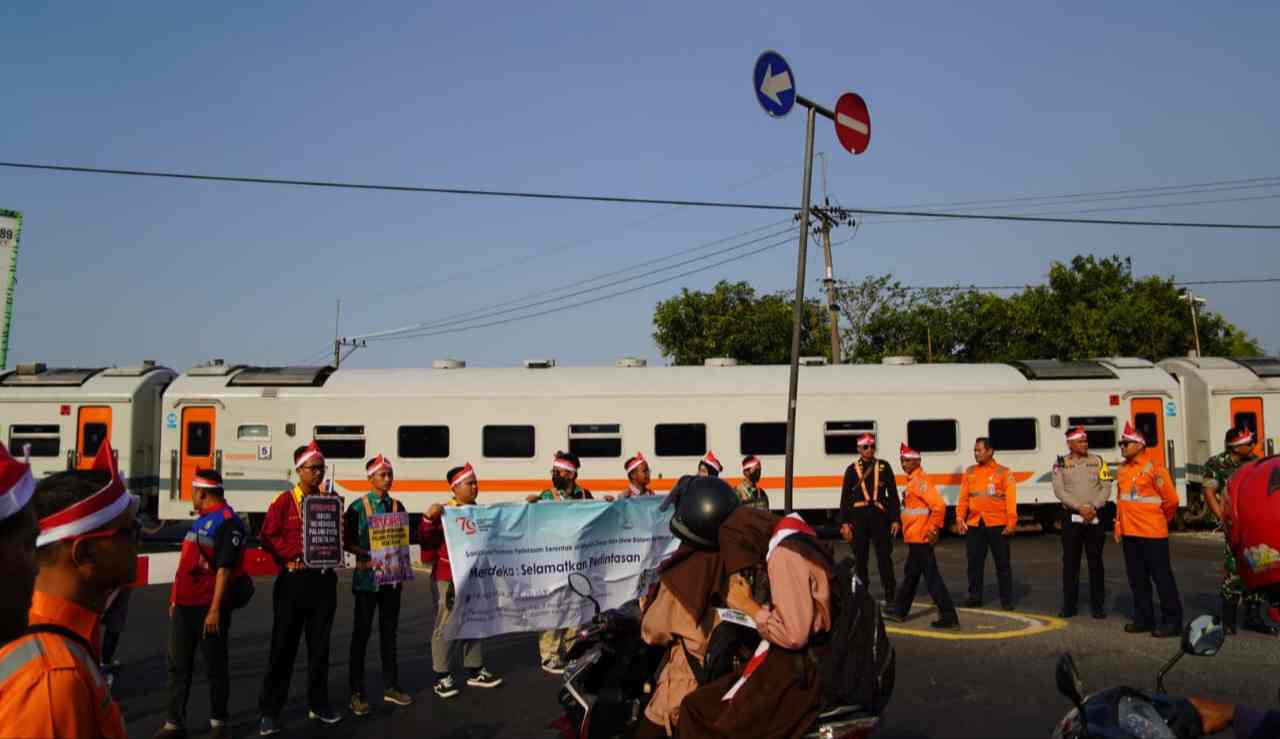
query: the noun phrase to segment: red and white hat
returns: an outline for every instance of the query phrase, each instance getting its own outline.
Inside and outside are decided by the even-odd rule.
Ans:
[[[384,468],[389,471],[392,471],[392,466],[389,460],[383,454],[379,454],[366,464],[366,473],[369,478]]]
[[[451,488],[469,479],[475,478],[476,474],[475,468],[468,462],[455,473],[448,481]]]
[[[217,472],[212,470],[197,470],[192,481],[192,487],[198,489],[223,489],[223,484]]]
[[[1234,429],[1232,434],[1229,438],[1228,442],[1228,446],[1248,445],[1254,445],[1254,436],[1251,430],[1246,427],[1242,428]]]
[[[0,443],[0,521],[7,519],[22,510],[31,499],[35,486],[28,461],[20,462],[11,456],[3,443]]]
[[[577,474],[579,470],[579,465],[574,462],[574,460],[566,456],[561,453],[557,453],[552,464],[553,469],[560,469]]]
[[[305,448],[295,461],[295,470],[299,470],[309,461],[317,458],[324,462],[324,456],[317,442],[313,439]]]
[[[127,490],[125,484],[118,471],[114,455],[109,443],[104,440],[100,446],[91,470],[108,472],[109,479],[105,486],[90,496],[62,510],[40,519],[37,548],[91,532],[102,527],[124,512],[135,499]]]
[[[857,446],[863,446],[865,445],[876,446],[876,438],[874,434],[867,432],[865,432],[858,437],[857,442]]]
[[[1146,446],[1147,442],[1144,436],[1139,432],[1135,430],[1131,422],[1126,421],[1121,437],[1121,441],[1131,441],[1139,443]]]
[[[762,464],[758,457],[750,455],[743,459],[742,470],[744,473],[752,470],[761,468]]]
[[[1087,441],[1088,439],[1087,432],[1083,426],[1076,426],[1067,430],[1065,437],[1067,442],[1076,441]]]
[[[699,462],[715,470],[718,474],[723,471],[723,465],[714,454],[714,452],[709,450]]]
[[[921,454],[904,443],[900,443],[900,458],[905,459],[921,459]]]
[[[637,452],[634,456],[626,461],[624,467],[625,473],[629,475],[642,464],[647,464],[647,460],[641,452]]]

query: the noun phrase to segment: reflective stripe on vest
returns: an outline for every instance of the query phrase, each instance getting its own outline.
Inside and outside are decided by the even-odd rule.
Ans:
[[[929,508],[907,508],[902,510],[901,514],[911,516],[929,515],[931,512]]]
[[[1163,503],[1163,499],[1159,497],[1147,496],[1139,496],[1131,495],[1120,499],[1124,501],[1137,504],[1152,505],[1160,505]]]
[[[0,661],[0,685],[7,681],[15,674],[33,660],[44,657],[44,652],[38,638],[32,637],[22,641],[11,649]]]

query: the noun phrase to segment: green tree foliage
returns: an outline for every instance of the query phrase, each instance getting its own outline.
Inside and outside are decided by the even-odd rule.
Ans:
[[[1171,279],[1157,277],[1135,278],[1129,258],[1077,256],[1068,264],[1053,262],[1047,284],[1004,296],[973,290],[911,290],[887,275],[869,277],[860,282],[839,282],[843,355],[853,362],[877,362],[887,355],[911,355],[922,361],[949,362],[999,362],[1031,358],[1075,359],[1104,356],[1136,356],[1153,360],[1184,355],[1195,346],[1189,308]],[[1202,311],[1198,318],[1202,353],[1207,356],[1254,356],[1262,353],[1256,341],[1217,313]]]
[[[682,290],[681,294],[660,302],[655,309],[653,337],[665,357],[675,365],[696,365],[711,357],[731,357],[748,364],[781,364],[789,362],[794,306],[790,291],[759,296],[748,283],[721,281],[710,292]],[[826,311],[815,301],[806,299],[806,320],[802,327],[801,344],[803,355],[829,356],[829,337]]]

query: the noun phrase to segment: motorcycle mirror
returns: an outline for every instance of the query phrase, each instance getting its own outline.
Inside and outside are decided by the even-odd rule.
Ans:
[[[589,578],[582,574],[576,572],[569,575],[569,585],[571,590],[576,594],[591,601],[594,607],[596,616],[599,616],[601,609],[599,603],[592,595],[592,584]]]
[[[1197,617],[1188,624],[1183,634],[1182,649],[1184,653],[1196,656],[1214,656],[1219,652],[1225,642],[1226,632],[1221,622],[1212,615],[1206,614]]]
[[[1060,693],[1071,700],[1079,708],[1083,703],[1084,687],[1073,659],[1070,653],[1064,653],[1058,660],[1056,668],[1056,679],[1057,687]]]

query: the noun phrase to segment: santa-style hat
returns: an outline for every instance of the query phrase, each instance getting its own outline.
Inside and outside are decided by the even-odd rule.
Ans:
[[[625,473],[629,475],[642,464],[647,464],[647,460],[641,452],[637,452],[636,454],[625,462],[624,467]]]
[[[124,512],[135,499],[128,491],[118,471],[113,451],[105,439],[100,446],[91,470],[108,472],[109,480],[103,487],[90,496],[64,509],[40,519],[37,548],[91,532],[102,527]]]
[[[1134,429],[1131,422],[1127,421],[1122,432],[1121,439],[1123,441],[1131,441],[1139,443],[1146,446],[1147,442],[1144,436]]]
[[[1254,445],[1254,437],[1252,431],[1246,427],[1234,429],[1228,440],[1228,446],[1249,445]]]
[[[761,462],[754,454],[749,456],[745,457],[742,463],[742,471],[745,473],[755,469],[759,469],[763,466]]]
[[[383,454],[379,454],[366,464],[366,473],[369,478],[384,468],[390,472],[393,468],[390,462]]]
[[[299,470],[309,461],[317,458],[323,462],[324,456],[317,442],[313,439],[304,449],[295,461],[295,470]]]
[[[216,470],[200,469],[195,472],[192,483],[192,487],[198,489],[208,489],[221,490],[223,487],[223,481],[220,474]]]
[[[469,479],[475,478],[476,474],[475,468],[469,462],[460,468],[450,477],[448,481],[451,488]]]
[[[872,446],[876,445],[876,437],[868,432],[860,435],[857,440],[857,445],[860,446],[868,445]]]
[[[723,465],[714,454],[712,451],[708,451],[699,462],[706,465],[710,468],[715,470],[718,474],[723,471]]]
[[[905,459],[921,459],[921,454],[904,443],[903,442],[900,446],[900,458]]]
[[[1065,437],[1067,442],[1076,441],[1087,441],[1088,439],[1087,432],[1083,426],[1076,426],[1067,430]]]
[[[553,469],[561,469],[576,474],[579,470],[579,465],[570,457],[561,452],[557,452],[552,465]]]
[[[20,462],[11,456],[3,443],[0,443],[0,521],[7,519],[22,510],[31,499],[35,485],[30,469],[29,461]]]

